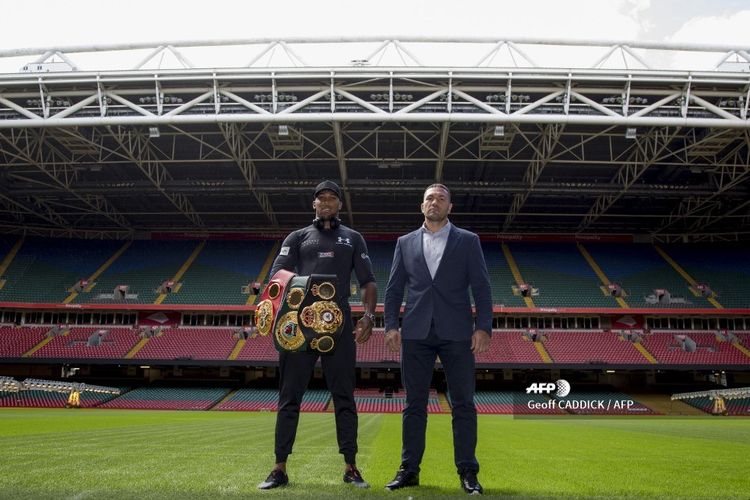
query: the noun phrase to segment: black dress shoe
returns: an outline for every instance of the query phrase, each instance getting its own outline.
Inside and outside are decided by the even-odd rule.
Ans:
[[[271,472],[264,482],[263,482],[258,485],[258,489],[267,490],[279,487],[288,484],[288,478],[287,474],[283,471],[278,469],[271,470]]]
[[[463,489],[467,494],[474,495],[483,495],[483,489],[477,478],[477,473],[474,471],[465,471],[460,474],[460,479],[461,485]]]
[[[419,474],[415,472],[410,472],[406,470],[403,467],[398,470],[396,475],[394,479],[390,482],[386,484],[385,488],[392,491],[398,489],[406,487],[415,486],[419,486]]]

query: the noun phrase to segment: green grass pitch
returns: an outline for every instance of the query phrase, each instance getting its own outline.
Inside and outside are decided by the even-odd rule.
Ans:
[[[412,498],[466,497],[460,490],[453,463],[450,415],[432,415],[429,419],[426,454],[422,468],[420,487],[393,492],[384,491],[383,485],[392,478],[398,466],[401,439],[400,415],[360,414],[359,465],[372,489],[358,491],[342,483],[343,462],[337,451],[332,414],[302,414],[294,455],[289,460],[290,486],[266,493],[255,489],[272,467],[275,413],[126,411],[112,410],[1,409],[0,414],[0,498],[184,499],[201,498]],[[750,480],[747,472],[750,454],[750,418],[670,418],[658,417],[540,418],[528,419],[505,416],[479,416],[480,436],[478,455],[482,469],[479,476],[488,496],[499,498],[576,498],[681,499],[750,498]]]

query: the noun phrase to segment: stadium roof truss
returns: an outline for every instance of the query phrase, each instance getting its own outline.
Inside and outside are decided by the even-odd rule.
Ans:
[[[710,51],[750,66],[750,56],[745,48],[612,43],[559,42],[559,46],[606,49],[590,68],[572,69],[539,66],[531,50],[553,44],[544,40],[352,40],[347,43],[372,44],[365,58],[351,59],[351,66],[311,65],[303,49],[314,43],[335,45],[333,40],[244,41],[259,49],[246,66],[201,70],[185,52],[198,43],[162,43],[145,46],[79,47],[36,51],[38,67],[61,58],[68,71],[0,73],[0,225],[3,231],[93,237],[131,237],[142,231],[284,231],[310,217],[311,188],[322,178],[333,178],[343,185],[345,220],[362,231],[399,232],[417,225],[420,193],[430,182],[445,182],[453,189],[453,217],[458,223],[486,233],[624,233],[659,241],[745,238],[750,232],[750,72],[710,69],[702,71],[657,70],[649,60],[650,51]],[[427,66],[415,47],[428,44],[484,47],[474,66]],[[146,51],[130,70],[83,71],[73,60],[76,53]],[[164,52],[172,55],[180,67],[152,69],[147,65]],[[258,67],[276,51],[289,59],[286,66]],[[387,50],[397,53],[401,65],[376,65]],[[512,56],[515,67],[492,65],[503,50]],[[32,56],[31,50],[0,52],[0,58]],[[613,68],[610,60],[619,53],[625,67]],[[207,44],[219,50],[242,41]]]

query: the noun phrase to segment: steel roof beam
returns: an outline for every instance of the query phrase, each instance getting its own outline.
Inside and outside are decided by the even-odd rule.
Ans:
[[[598,197],[594,204],[579,225],[578,230],[581,231],[585,230],[618,201],[669,146],[678,133],[680,128],[655,128],[643,137],[636,138],[635,148],[631,157],[619,170],[614,181],[621,186],[621,192],[614,194],[605,194]]]
[[[258,173],[254,162],[251,157],[249,152],[251,145],[247,142],[244,134],[238,124],[220,124],[219,127],[223,134],[228,148],[232,158],[240,170],[246,183],[248,188],[255,198],[272,227],[278,227],[278,222],[269,198],[268,194],[259,190],[256,185],[258,178]]]
[[[533,191],[536,196],[584,195],[597,196],[603,193],[619,193],[622,189],[622,185],[570,181],[572,182],[537,183]],[[243,193],[248,188],[247,180],[236,180],[198,181],[176,180],[163,183],[165,188],[174,193],[202,193],[220,195]],[[143,190],[142,196],[149,196],[148,190],[154,185],[149,181],[135,181],[131,182],[80,183],[76,185],[76,192],[82,196],[107,195],[113,198],[122,197],[131,197],[134,190]],[[671,187],[666,185],[662,187],[632,186],[625,195],[634,197],[683,198],[687,196],[706,197],[714,194],[714,190],[703,186],[677,186]],[[503,194],[511,195],[528,188],[523,182],[484,182],[470,183],[459,181],[450,181],[451,189],[457,193],[491,196]],[[396,193],[412,192],[432,181],[428,179],[416,181],[413,185],[401,185],[385,182],[381,185],[371,180],[348,179],[349,192],[360,194],[381,190]],[[277,194],[287,192],[309,192],[313,184],[289,183],[277,180],[256,180],[252,184],[260,193]],[[52,187],[45,188],[17,187],[13,186],[13,194],[20,196],[42,196],[59,195],[60,191]],[[738,189],[737,196],[745,196],[749,194],[747,189]],[[155,192],[151,196],[162,196]],[[72,197],[73,201],[79,198]]]
[[[721,219],[714,213],[721,208],[720,195],[737,186],[750,177],[750,135],[746,132],[744,136],[744,142],[736,145],[721,161],[721,166],[717,167],[716,184],[716,191],[709,196],[701,197],[688,197],[682,200],[678,207],[668,216],[661,223],[651,234],[654,235],[662,232],[676,223],[683,220],[687,217],[700,213],[704,213],[704,219],[692,227],[689,231],[697,231]],[[735,159],[732,165],[725,164],[731,159]]]
[[[450,123],[445,121],[440,127],[439,150],[437,155],[437,159],[435,169],[434,182],[439,183],[443,183],[443,175],[445,166],[447,145],[450,134]]]
[[[127,156],[152,183],[155,188],[175,206],[179,212],[187,218],[196,226],[202,228],[204,225],[201,219],[196,213],[188,197],[179,193],[171,193],[166,190],[164,182],[171,179],[171,176],[154,151],[147,138],[141,133],[121,128],[110,130],[112,136],[117,142],[121,149]]]
[[[339,171],[339,175],[344,196],[346,209],[350,227],[354,227],[354,220],[353,216],[354,210],[348,184],[348,173],[346,161],[345,148],[344,148],[341,124],[335,121],[332,125],[335,143],[337,160]]]
[[[530,162],[524,174],[523,181],[525,188],[514,195],[509,214],[506,217],[502,228],[506,232],[534,189],[542,172],[550,160],[562,136],[564,125],[560,124],[546,125],[542,130],[538,146],[535,149],[535,156]]]
[[[0,133],[0,140],[4,140],[26,164],[32,165],[45,174],[60,188],[69,193],[95,214],[104,216],[125,229],[131,230],[129,222],[123,217],[118,212],[108,201],[101,196],[89,196],[81,195],[72,188],[77,176],[77,171],[70,166],[69,160],[53,147],[46,142],[43,133],[37,136],[35,132],[28,130],[12,138]],[[68,225],[59,217],[55,217],[54,212],[50,207],[44,209],[49,219],[56,220],[56,224]]]
[[[207,48],[233,46],[261,46],[261,51],[246,65],[251,66],[261,62],[268,54],[266,66],[274,61],[276,48],[281,47],[281,52],[287,59],[282,66],[308,66],[307,62],[300,57],[294,49],[295,46],[309,44],[325,44],[340,47],[352,46],[361,52],[351,52],[352,64],[360,66],[379,65],[389,47],[393,48],[404,66],[423,67],[423,60],[411,48],[435,45],[436,49],[447,43],[465,51],[465,59],[477,61],[477,54],[487,53],[474,66],[492,63],[499,50],[507,45],[513,66],[520,66],[514,54],[524,57],[525,65],[537,68],[539,64],[525,53],[521,46],[553,46],[561,49],[602,48],[608,51],[590,67],[595,67],[610,59],[613,53],[620,51],[624,69],[628,67],[627,55],[641,65],[648,67],[650,57],[656,59],[660,51],[675,52],[708,52],[721,54],[721,64],[734,54],[746,59],[750,58],[746,46],[710,44],[626,41],[622,40],[595,40],[530,37],[518,37],[503,39],[495,37],[445,37],[405,36],[389,37],[362,36],[358,37],[296,37],[274,38],[246,38],[215,40],[180,40],[156,41],[121,44],[98,44],[8,49],[0,51],[0,58],[9,58],[21,56],[37,56],[35,63],[43,63],[53,56],[58,56],[75,68],[72,56],[79,53],[132,51],[152,49],[151,53],[137,64],[136,68],[141,67],[163,51],[170,51],[182,67],[194,66],[179,49],[195,47]],[[360,45],[370,43],[379,44],[374,51]],[[492,46],[490,52],[486,53],[486,45]],[[635,49],[645,53],[641,56]],[[338,55],[340,50],[332,51]]]
[[[625,117],[573,115],[557,115],[553,114],[512,116],[478,112],[462,114],[454,113],[414,113],[407,116],[383,113],[375,115],[371,113],[303,113],[292,115],[267,115],[228,114],[219,116],[211,115],[140,116],[100,117],[78,117],[25,120],[11,119],[0,121],[0,129],[87,126],[158,126],[194,124],[237,123],[286,124],[292,122],[303,123],[354,122],[419,123],[442,123],[446,122],[471,124],[484,123],[496,125],[521,124],[554,124],[633,127],[686,127],[750,129],[750,120],[729,120],[721,118],[681,118],[647,117],[637,118]]]

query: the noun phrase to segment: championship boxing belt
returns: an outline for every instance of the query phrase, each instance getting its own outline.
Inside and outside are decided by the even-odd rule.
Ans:
[[[286,287],[284,296],[276,313],[273,328],[274,345],[279,352],[297,352],[307,350],[306,339],[299,326],[298,314],[300,306],[307,292],[309,278],[305,276],[295,276],[290,281]]]
[[[324,354],[331,353],[335,348],[343,329],[344,315],[336,301],[336,291],[337,279],[335,275],[310,275],[307,292],[299,307],[299,326],[310,348]]]
[[[255,325],[259,334],[265,336],[272,332],[277,313],[284,298],[286,289],[289,283],[295,274],[287,270],[281,269],[273,276],[259,298],[255,313]]]
[[[271,291],[281,293],[273,299],[267,297],[259,303],[256,312],[256,323],[259,333],[266,335],[272,332],[275,347],[280,352],[298,352],[311,350],[323,354],[332,353],[343,328],[343,313],[335,300],[337,279],[335,275],[323,275],[299,276],[289,273],[279,280],[278,272],[272,279],[268,286],[280,281],[279,288]]]

